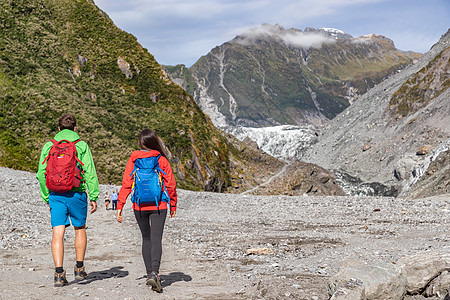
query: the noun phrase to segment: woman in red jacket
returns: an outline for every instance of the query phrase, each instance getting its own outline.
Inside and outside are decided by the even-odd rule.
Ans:
[[[162,252],[162,235],[168,208],[167,202],[161,202],[157,204],[141,204],[133,203],[133,208],[135,216],[141,231],[143,240],[142,247],[142,253],[147,273],[146,285],[152,285],[152,289],[158,292],[162,292],[162,285],[158,274],[159,270]],[[177,201],[176,182],[170,165],[162,148],[158,137],[155,132],[149,129],[145,129],[140,133],[138,144],[141,150],[137,150],[132,153],[127,163],[123,177],[122,186],[119,195],[117,207],[117,222],[122,223],[123,219],[123,215],[122,211],[128,196],[132,190],[133,178],[131,175],[134,169],[136,159],[161,155],[158,160],[160,168],[163,170],[162,177],[170,199],[170,218],[175,217]]]

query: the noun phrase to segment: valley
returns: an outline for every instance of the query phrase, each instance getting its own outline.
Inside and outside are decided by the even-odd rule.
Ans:
[[[185,88],[205,112],[210,113],[213,122],[224,131],[232,134],[242,141],[253,140],[262,151],[283,160],[303,161],[315,164],[333,172],[339,185],[350,195],[379,195],[386,196],[409,195],[434,195],[450,193],[450,170],[441,163],[439,173],[426,171],[431,163],[437,159],[443,160],[448,154],[448,144],[450,140],[450,123],[449,32],[445,33],[437,43],[423,56],[397,51],[389,39],[375,34],[354,38],[347,34],[329,29],[286,30],[281,27],[266,24],[243,34],[213,50],[188,69],[182,66],[166,67],[173,80]],[[370,49],[370,57],[377,53],[372,62],[374,68],[383,68],[381,53],[411,58],[404,65],[384,69],[384,75],[376,81],[367,77],[363,80],[369,85],[363,89],[349,79],[339,81],[351,95],[346,106],[334,113],[324,111],[330,104],[319,101],[319,89],[327,89],[334,98],[337,90],[327,85],[326,73],[314,60],[314,56],[320,57],[336,78],[367,76],[368,66],[362,63],[364,52],[358,52],[362,44]],[[289,90],[284,83],[313,80],[295,93],[300,102],[294,105],[302,112],[289,108],[289,95],[274,91],[281,86],[284,92]],[[227,99],[217,88],[226,86],[227,95],[233,95],[233,118],[217,104],[217,99]],[[216,52],[220,50],[220,85],[214,85]],[[317,39],[317,44],[294,43],[287,37],[305,38],[313,36]],[[253,52],[251,60],[238,60],[234,58],[241,46],[244,52]],[[289,58],[295,48],[303,63],[295,67]],[[261,74],[264,84],[260,85],[261,94],[253,93],[252,86],[258,82],[256,73]],[[239,114],[245,114],[249,107],[254,108],[247,121],[239,121]],[[426,188],[415,185],[424,174],[429,179]],[[272,81],[280,74],[291,74],[282,83]],[[352,69],[352,56],[361,69]],[[283,98],[283,107],[275,100],[274,96]],[[280,53],[286,59],[285,64],[278,62]],[[259,107],[261,101],[273,114]],[[426,153],[417,154],[422,147],[429,149]],[[283,120],[276,115],[284,111]],[[312,101],[308,107],[301,101]],[[227,50],[228,62],[223,61]],[[295,114],[299,119],[288,119]],[[228,68],[228,72],[224,74],[224,65]],[[315,75],[311,77],[301,77],[306,74]],[[273,65],[278,67],[274,72]]]

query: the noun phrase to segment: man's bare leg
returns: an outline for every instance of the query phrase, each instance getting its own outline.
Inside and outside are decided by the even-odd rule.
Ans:
[[[54,260],[55,268],[59,267],[63,267],[64,249],[64,240],[63,242],[65,231],[65,225],[61,225],[53,227],[53,234],[51,246],[53,258]]]
[[[75,242],[76,260],[79,261],[84,261],[87,242],[86,227],[85,225],[81,227],[75,227]]]
[[[87,243],[86,228],[85,224],[84,226],[80,227],[75,227],[75,242],[76,260],[76,264],[74,268],[75,279],[78,281],[82,280],[88,277],[86,271],[85,273],[84,260]]]

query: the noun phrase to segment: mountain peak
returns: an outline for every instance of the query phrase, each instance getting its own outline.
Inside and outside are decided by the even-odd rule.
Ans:
[[[349,39],[353,38],[351,35],[341,30],[334,28],[318,28],[318,29],[310,27],[306,27],[305,30],[305,32],[313,33],[314,32],[323,34],[334,39]]]
[[[253,28],[235,37],[232,42],[246,46],[254,45],[262,42],[273,41],[282,41],[286,46],[304,49],[317,48],[321,48],[323,44],[329,44],[334,43],[336,38],[326,31],[313,29],[311,27],[309,31],[302,32],[302,30],[293,28],[287,29],[278,24],[274,25],[268,24],[263,24]]]
[[[394,42],[390,39],[385,36],[371,33],[373,34],[367,34],[353,39],[353,41],[358,42],[380,42],[384,42],[393,46],[394,47],[395,47]]]

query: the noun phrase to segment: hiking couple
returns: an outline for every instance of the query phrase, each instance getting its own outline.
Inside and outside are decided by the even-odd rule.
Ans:
[[[97,209],[97,202],[99,194],[99,184],[93,159],[90,148],[79,136],[76,132],[76,118],[71,114],[63,114],[58,121],[59,131],[52,141],[45,143],[41,153],[37,175],[40,185],[41,197],[49,207],[53,233],[51,247],[55,267],[54,286],[62,286],[67,285],[66,273],[63,268],[65,228],[72,224],[75,229],[75,241],[76,263],[74,267],[74,274],[75,280],[79,281],[87,278],[84,261],[87,242],[86,229],[86,224],[88,205],[86,189],[89,195],[90,213],[94,213]],[[165,220],[168,209],[171,218],[175,216],[177,200],[176,183],[172,170],[163,150],[158,137],[152,130],[146,129],[139,134],[138,144],[141,150],[137,150],[132,153],[127,163],[123,177],[122,187],[119,193],[116,218],[120,224],[123,220],[123,209],[128,195],[133,192],[132,200],[134,213],[142,234],[142,254],[147,274],[146,283],[158,292],[162,292],[162,285],[158,274],[162,252],[162,237]],[[136,200],[137,190],[131,190],[134,183],[133,179],[136,175],[135,164],[141,164],[151,159],[160,171],[160,180],[163,184],[159,194],[164,193],[163,201],[147,202],[142,195]]]

